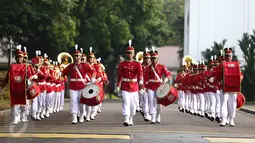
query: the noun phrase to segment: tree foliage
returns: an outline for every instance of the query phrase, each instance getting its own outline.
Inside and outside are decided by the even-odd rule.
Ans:
[[[216,56],[222,55],[221,54],[221,50],[225,51],[223,50],[226,48],[232,48],[233,50],[233,60],[237,60],[237,57],[235,53],[235,48],[233,47],[225,47],[225,45],[227,41],[226,39],[223,40],[221,40],[223,41],[219,43],[215,42],[214,43],[213,47],[212,45],[210,49],[208,48],[204,51],[202,51],[202,55],[205,60],[208,61],[210,60],[211,56],[217,55]]]
[[[244,33],[242,39],[240,40],[238,40],[238,44],[240,47],[243,53],[243,56],[246,62],[246,63],[244,66],[244,72],[243,70],[244,78],[242,84],[242,91],[244,94],[247,100],[254,101],[255,99],[254,93],[255,93],[254,87],[255,87],[255,49],[255,30],[254,30],[252,35],[247,34],[249,33]]]
[[[79,48],[83,48],[84,52],[88,52],[89,47],[93,47],[96,56],[101,58],[106,67],[110,80],[113,81],[116,76],[112,69],[116,68],[119,58],[128,44],[130,38],[137,52],[146,48],[144,47],[171,45],[182,45],[183,41],[184,7],[184,0],[38,0],[34,1],[30,0],[19,0],[15,1],[1,0],[0,5],[1,10],[0,15],[1,19],[0,24],[0,38],[13,36],[15,43],[28,47],[29,58],[33,57],[36,49],[47,53],[52,60],[56,60],[57,53],[64,51],[73,52],[75,43],[79,45]],[[6,50],[5,46],[0,48]],[[109,85],[112,87],[115,85]]]

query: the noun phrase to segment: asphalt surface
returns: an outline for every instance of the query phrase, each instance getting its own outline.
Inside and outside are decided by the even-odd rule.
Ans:
[[[154,142],[164,143],[175,142],[182,143],[224,142],[255,142],[255,115],[250,114],[240,111],[237,112],[235,121],[236,127],[220,127],[218,122],[212,122],[207,119],[185,113],[179,112],[176,104],[171,105],[163,108],[160,124],[152,124],[144,121],[140,113],[137,113],[134,119],[134,126],[124,128],[123,123],[124,120],[121,114],[121,107],[122,109],[121,101],[116,100],[114,101],[104,101],[102,109],[103,113],[99,113],[95,120],[89,122],[79,123],[75,125],[70,124],[72,119],[69,111],[70,107],[68,102],[66,102],[64,112],[55,113],[48,118],[41,121],[31,121],[30,119],[28,124],[20,123],[15,126],[11,125],[11,120],[10,115],[4,116],[5,115],[0,116],[0,142],[20,143],[26,142],[27,143],[66,143],[91,143],[89,142],[106,143],[127,143],[131,142],[144,143],[156,143]],[[14,137],[17,135],[23,135],[25,136]]]

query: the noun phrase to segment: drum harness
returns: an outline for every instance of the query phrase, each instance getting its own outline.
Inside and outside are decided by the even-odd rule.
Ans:
[[[154,67],[152,65],[151,67],[153,72],[158,80],[162,82],[162,79],[159,78],[159,76],[156,71]],[[162,91],[165,85],[165,81],[161,89],[161,91]]]
[[[80,78],[84,84],[85,85],[90,85],[92,83],[88,83],[86,84],[79,70],[75,64],[74,66],[75,68],[80,77]],[[89,80],[90,80],[87,74],[86,75],[86,76],[88,79]]]

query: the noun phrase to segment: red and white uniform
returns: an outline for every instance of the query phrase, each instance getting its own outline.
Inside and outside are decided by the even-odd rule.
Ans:
[[[81,111],[82,109],[83,111],[83,107],[80,107],[79,98],[80,100],[81,93],[81,89],[82,89],[87,85],[85,85],[87,82],[86,76],[87,74],[91,74],[93,78],[95,77],[96,73],[94,69],[94,68],[90,67],[92,66],[86,63],[81,63],[79,64],[71,64],[69,65],[63,70],[62,75],[66,75],[69,73],[71,74],[70,77],[69,89],[70,93],[71,110],[71,114],[73,114],[73,116],[77,116],[79,114],[77,113],[84,114],[79,112],[79,107]],[[81,74],[81,75],[84,80],[85,84],[82,81],[82,80],[79,75],[75,67],[76,66],[79,71]]]
[[[171,74],[164,65],[160,64],[156,64],[156,65],[151,64],[148,68],[146,75],[147,76],[146,78],[148,81],[148,93],[149,109],[149,113],[152,117],[151,123],[152,122],[156,122],[156,119],[159,123],[160,121],[160,115],[161,109],[160,105],[158,105],[157,101],[156,92],[157,88],[163,83],[162,76],[165,75],[165,79],[166,78],[170,79],[171,75]]]
[[[117,86],[120,87],[122,96],[124,101],[123,103],[123,107],[122,112],[123,116],[128,117],[133,118],[133,115],[135,115],[136,111],[138,91],[139,89],[138,85],[138,81],[143,81],[143,77],[142,66],[139,62],[133,61],[124,61],[118,64],[118,73]]]

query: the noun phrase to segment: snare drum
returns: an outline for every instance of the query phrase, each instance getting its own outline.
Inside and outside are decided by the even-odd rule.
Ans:
[[[100,87],[98,83],[94,83],[94,84],[87,85],[84,89],[82,89],[80,101],[80,103],[85,104],[90,106],[94,106],[98,105],[102,102],[104,98],[104,94],[102,93],[104,93]]]
[[[35,82],[30,82],[32,83],[29,83],[27,91],[27,99],[30,100],[34,99],[36,97],[40,94],[40,90],[39,86],[37,86]]]
[[[168,84],[162,84],[161,87],[160,85],[156,91],[156,95],[158,100],[158,103],[162,105],[167,106],[173,103],[177,100],[178,96],[178,92],[177,89],[176,89],[172,86]]]

